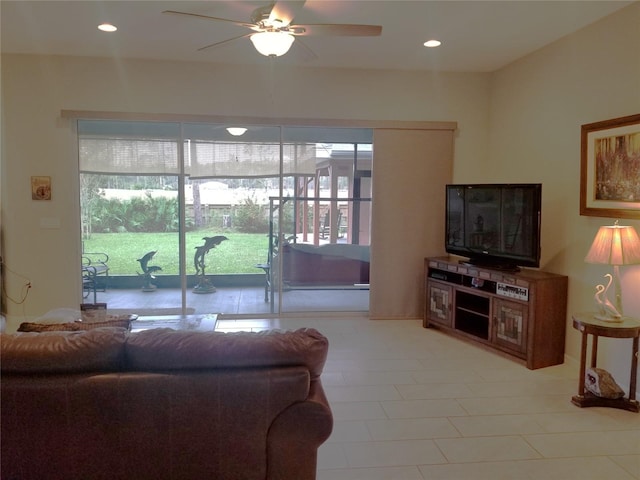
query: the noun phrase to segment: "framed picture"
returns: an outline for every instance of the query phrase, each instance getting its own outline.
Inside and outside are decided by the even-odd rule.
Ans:
[[[581,128],[581,172],[580,215],[640,219],[640,114],[628,116],[584,125]]]
[[[47,176],[31,176],[31,192],[32,200],[51,200],[51,177]]]

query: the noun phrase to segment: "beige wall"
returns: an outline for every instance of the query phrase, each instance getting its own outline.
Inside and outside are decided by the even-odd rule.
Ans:
[[[76,110],[280,118],[457,122],[459,129],[456,142],[456,155],[480,158],[486,155],[488,136],[489,74],[445,74],[332,69],[292,68],[283,69],[188,63],[10,55],[2,57],[2,135],[2,215],[3,253],[10,268],[31,280],[32,288],[24,305],[7,304],[11,318],[34,317],[56,307],[76,308],[80,301],[79,268],[79,244],[77,165],[71,121],[59,118],[61,110]],[[49,202],[31,202],[28,186],[31,175],[50,175],[53,183],[53,199]],[[423,160],[393,155],[387,168],[408,172],[407,176],[414,179],[413,171],[424,172]],[[403,202],[405,190],[388,187],[381,176],[375,195],[394,204]],[[412,304],[404,306],[402,312],[383,310],[378,314],[418,317],[422,305],[416,303],[419,284],[412,287]],[[7,289],[13,298],[19,297],[23,278],[8,274]],[[417,259],[426,254],[426,246],[421,245],[412,253]],[[52,223],[59,222],[60,228],[42,228]],[[419,263],[406,276],[413,278]]]
[[[522,181],[543,183],[542,268],[555,272],[569,275],[569,312],[592,310],[594,285],[601,283],[609,268],[586,264],[583,260],[600,225],[613,225],[613,218],[579,216],[580,160],[580,128],[582,124],[640,113],[640,56],[637,49],[640,44],[640,2],[532,54],[495,73],[492,82],[490,144],[486,165],[481,168],[467,157],[456,157],[456,181],[476,180],[513,182]],[[630,340],[601,339],[599,353],[599,366],[609,370],[617,380],[628,385],[631,345]],[[622,267],[624,309],[627,314],[640,317],[640,266]],[[568,318],[566,354],[579,359],[580,339]],[[640,220],[625,220],[620,223],[633,225],[640,234]]]

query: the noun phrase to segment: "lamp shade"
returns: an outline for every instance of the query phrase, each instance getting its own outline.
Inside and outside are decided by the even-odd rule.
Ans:
[[[258,52],[266,56],[282,56],[288,52],[295,38],[290,33],[276,31],[272,32],[267,31],[254,34],[250,36],[251,41]]]
[[[640,238],[635,229],[631,226],[621,226],[616,223],[614,226],[602,226],[597,233],[586,257],[585,261],[589,263],[617,265],[640,264]]]

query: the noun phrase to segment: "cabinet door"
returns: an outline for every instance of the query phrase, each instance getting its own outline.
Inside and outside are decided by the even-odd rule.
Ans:
[[[451,320],[452,315],[451,312],[452,290],[450,286],[429,280],[427,288],[427,314],[429,321],[442,325],[450,327],[452,323]]]
[[[518,353],[525,353],[527,346],[527,305],[494,297],[492,312],[493,319],[492,332],[492,341],[496,344]]]

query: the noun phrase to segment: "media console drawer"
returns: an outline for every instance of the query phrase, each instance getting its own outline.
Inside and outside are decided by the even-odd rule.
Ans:
[[[566,322],[568,277],[532,269],[523,269],[518,272],[505,272],[461,264],[453,257],[425,258],[425,304],[423,327],[435,327],[452,334],[488,346],[524,362],[528,368],[535,369],[563,363]]]

